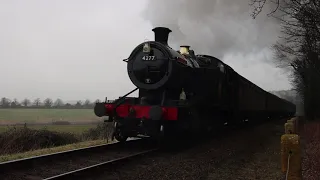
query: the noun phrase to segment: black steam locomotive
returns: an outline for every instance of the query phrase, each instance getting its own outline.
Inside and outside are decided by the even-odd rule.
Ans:
[[[123,60],[127,63],[128,75],[133,83],[137,88],[127,94],[112,102],[97,103],[94,109],[95,113],[98,117],[109,116],[109,121],[114,123],[114,137],[119,141],[125,141],[129,137],[135,137],[141,135],[156,137],[172,137],[183,133],[194,134],[199,134],[218,129],[225,125],[237,126],[249,122],[257,122],[261,120],[283,116],[291,116],[295,114],[295,105],[287,101],[265,91],[249,81],[237,73],[230,67],[217,58],[207,55],[195,54],[193,50],[188,46],[183,46],[177,51],[168,46],[168,37],[171,30],[164,27],[158,27],[153,29],[155,36],[155,41],[150,41],[144,42],[139,45],[133,50],[128,59]],[[136,90],[139,90],[139,97],[127,97]]]

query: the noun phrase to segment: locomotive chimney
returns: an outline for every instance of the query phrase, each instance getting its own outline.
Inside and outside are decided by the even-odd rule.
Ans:
[[[189,50],[190,46],[186,45],[182,45],[181,47],[180,45],[180,53],[183,54],[189,54]]]
[[[157,27],[151,30],[155,33],[155,41],[159,42],[165,45],[168,45],[168,37],[170,32],[172,32],[169,28],[163,27]]]

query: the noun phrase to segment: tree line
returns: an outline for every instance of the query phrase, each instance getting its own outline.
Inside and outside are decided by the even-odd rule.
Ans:
[[[51,98],[47,98],[43,100],[39,98],[37,98],[32,101],[30,99],[26,98],[20,101],[19,102],[16,98],[12,100],[8,99],[10,98],[2,97],[0,101],[0,108],[57,108],[66,109],[79,108],[90,109],[94,107],[95,103],[100,102],[99,98],[96,101],[92,102],[88,99],[84,100],[85,101],[80,100],[76,101],[77,102],[73,104],[69,103],[64,103],[64,101],[63,100],[59,98],[53,101]]]
[[[273,45],[273,49],[280,67],[288,69],[292,76],[292,82],[297,92],[302,99],[304,108],[304,114],[307,119],[311,120],[320,119],[320,38],[320,0],[315,0],[251,0],[251,5],[253,8],[252,14],[253,18],[259,15],[263,8],[267,5],[271,6],[271,10],[267,15],[277,20],[282,28],[282,35],[277,43]]]

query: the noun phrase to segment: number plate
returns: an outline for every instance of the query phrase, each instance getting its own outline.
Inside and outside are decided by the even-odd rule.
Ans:
[[[147,61],[155,61],[156,60],[156,56],[144,56],[143,55],[142,60]]]

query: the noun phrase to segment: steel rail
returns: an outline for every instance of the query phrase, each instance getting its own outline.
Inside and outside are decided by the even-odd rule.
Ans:
[[[19,169],[32,168],[35,162],[36,163],[44,163],[50,161],[54,162],[58,160],[64,159],[81,155],[86,153],[90,153],[107,151],[112,150],[119,147],[137,143],[144,140],[142,139],[131,139],[133,140],[129,140],[124,143],[117,142],[108,144],[105,144],[76,149],[65,151],[36,156],[14,160],[3,162],[0,163],[0,174],[4,172],[16,171]]]
[[[120,162],[121,164],[127,161],[134,160],[141,157],[141,156],[149,154],[155,152],[159,150],[158,148],[154,148],[156,149],[152,149],[145,151],[137,153],[127,156],[107,161],[97,164],[83,168],[72,171],[58,175],[44,179],[45,180],[55,180],[74,179],[80,179],[89,178],[95,176],[100,175],[104,172],[109,169],[113,166],[117,166]]]

